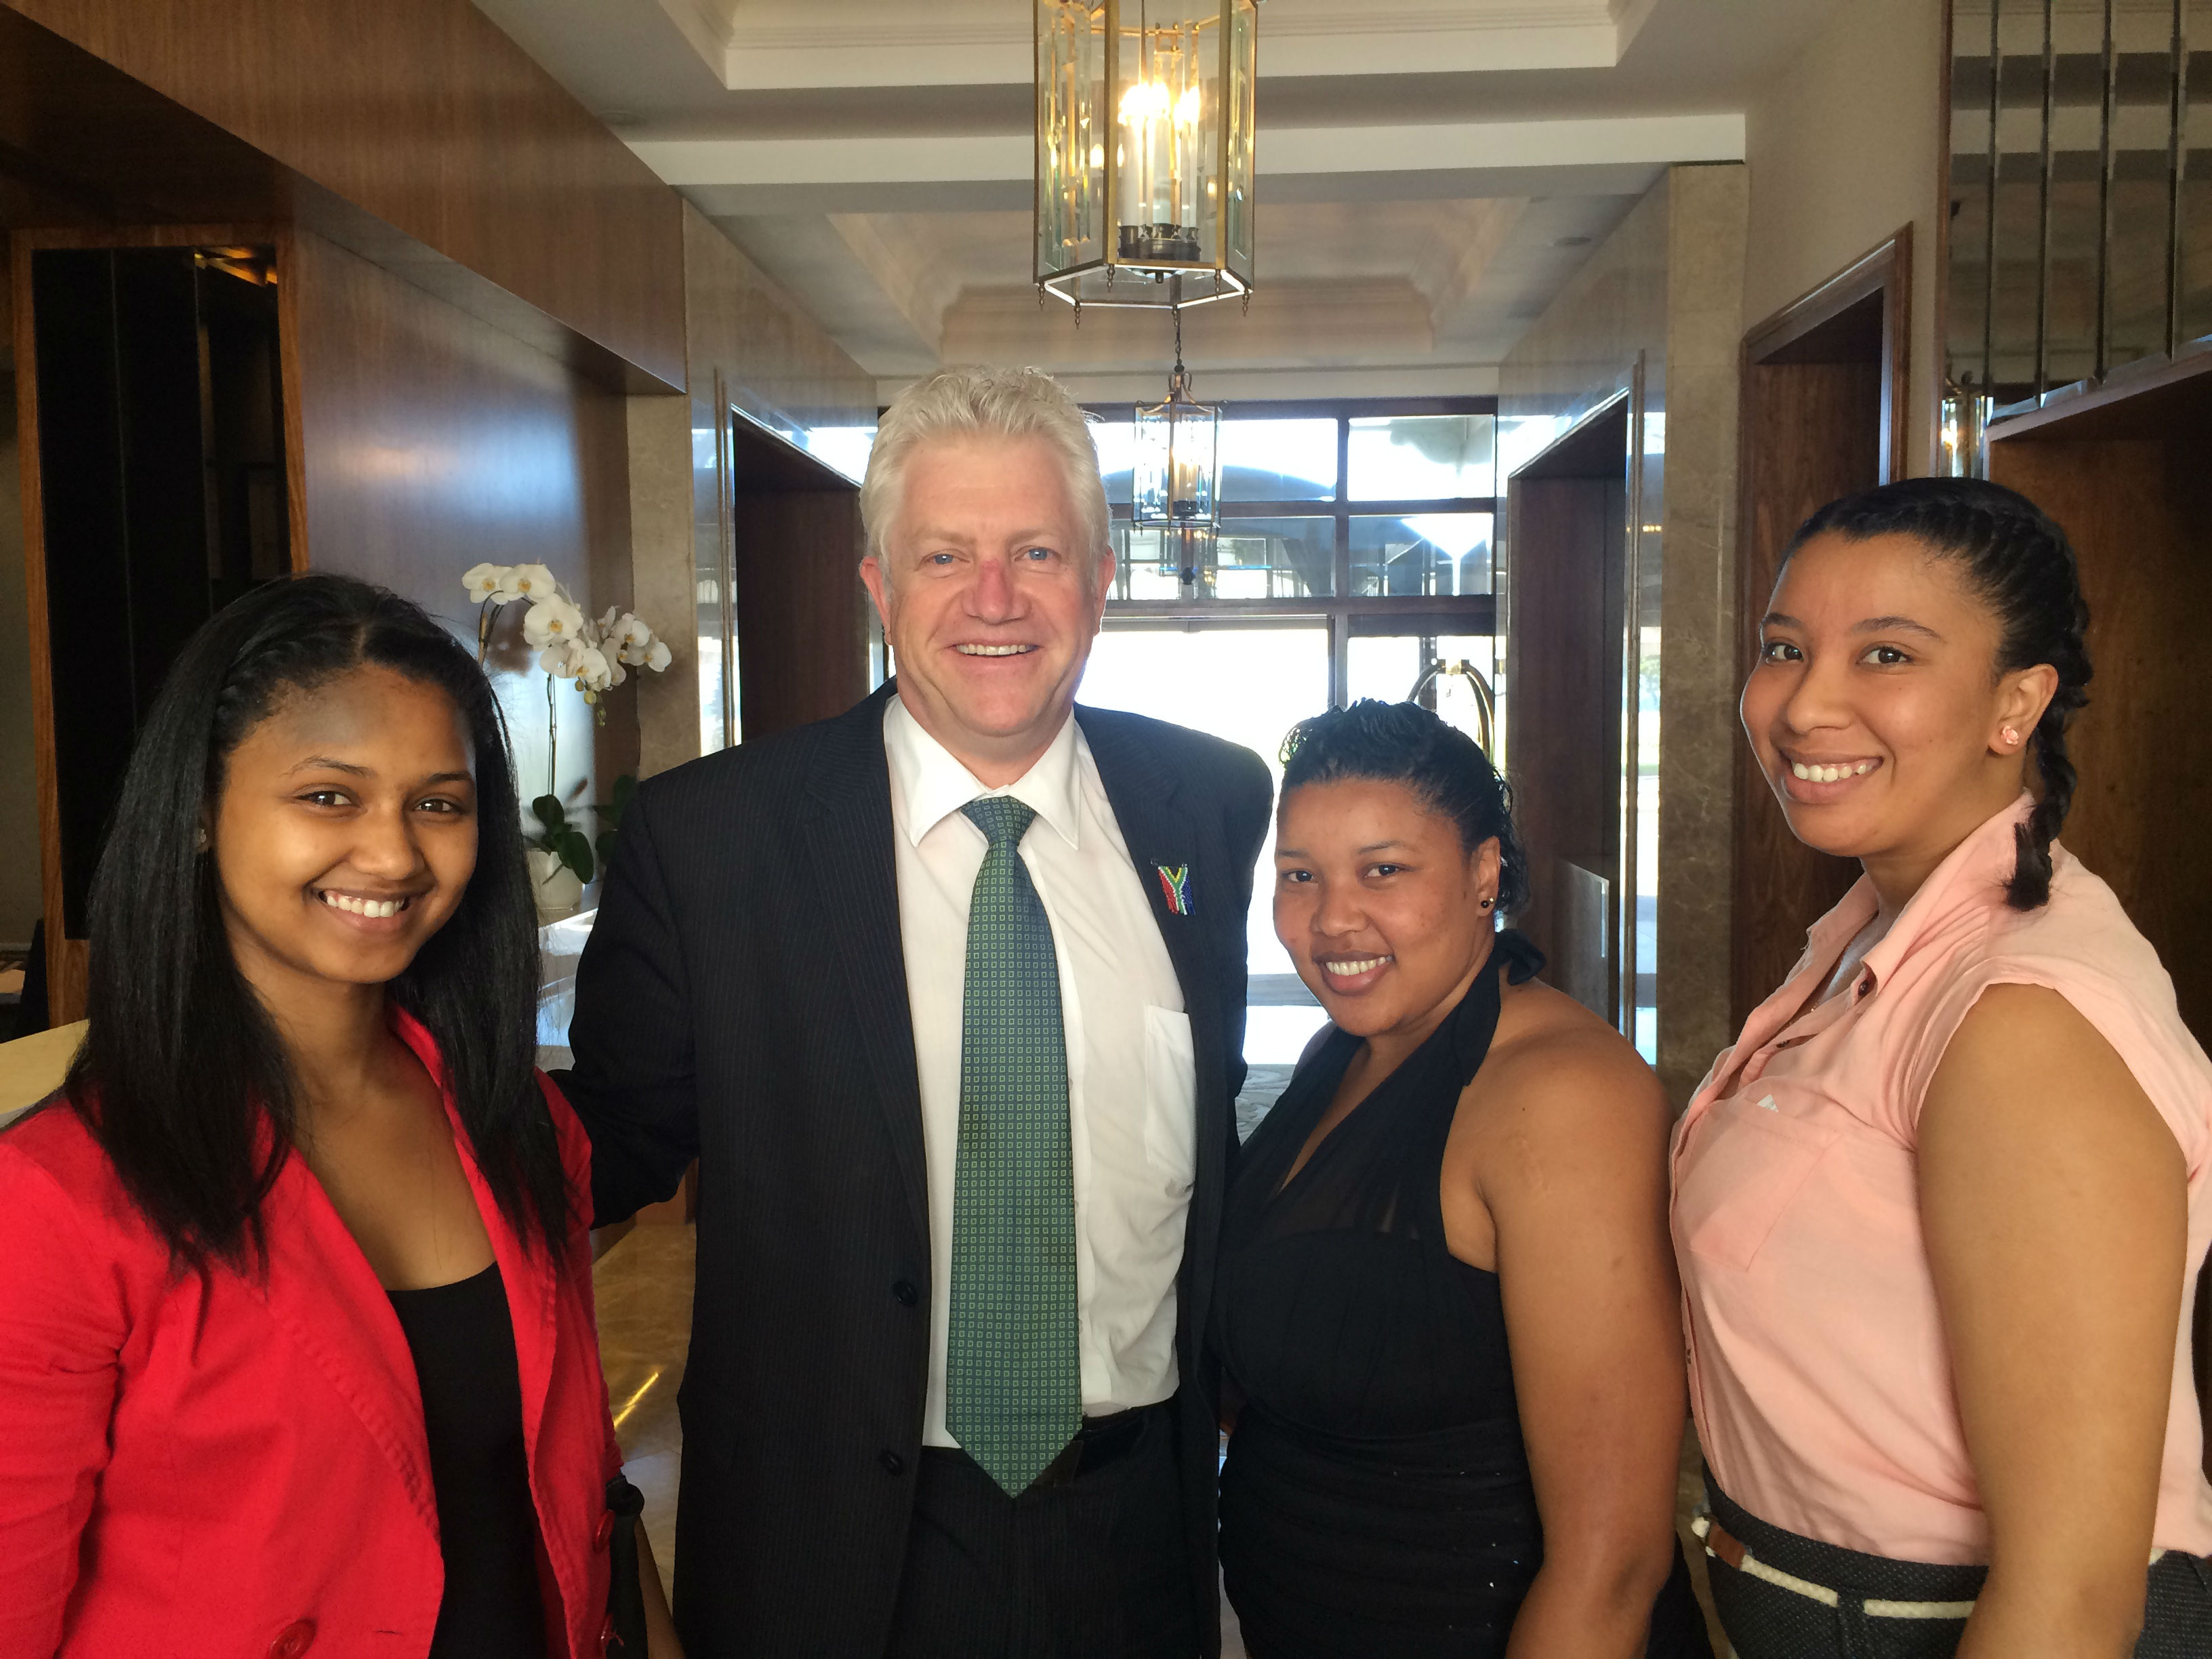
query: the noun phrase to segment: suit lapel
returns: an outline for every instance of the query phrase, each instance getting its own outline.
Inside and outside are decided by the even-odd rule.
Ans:
[[[896,684],[890,682],[829,726],[811,785],[811,842],[821,854],[807,861],[830,939],[839,957],[858,1020],[854,1039],[866,1057],[915,1224],[922,1238],[929,1237],[927,1172],[921,1103],[903,957],[888,764],[882,738],[883,715]]]

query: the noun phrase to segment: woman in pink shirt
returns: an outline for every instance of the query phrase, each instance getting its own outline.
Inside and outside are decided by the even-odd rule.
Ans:
[[[2063,741],[2090,675],[2075,560],[2062,530],[2021,496],[1984,482],[1944,479],[1898,483],[1831,504],[1799,531],[1759,629],[1761,651],[1741,700],[1746,732],[1795,833],[1809,846],[1861,860],[1863,878],[1810,933],[1808,951],[1700,1085],[1674,1134],[1673,1226],[1684,1291],[1692,1387],[1713,1512],[1706,1544],[1717,1605],[1741,1659],[1935,1655],[2011,1659],[2212,1653],[2212,1500],[2191,1370],[2189,1291],[2212,1241],[2212,1066],[2179,1016],[2170,980],[2107,886],[2056,842],[2075,779]]]

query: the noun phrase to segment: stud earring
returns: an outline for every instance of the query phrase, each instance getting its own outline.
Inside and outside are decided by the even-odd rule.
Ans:
[[[195,852],[203,854],[209,850],[210,842],[205,827],[202,826],[196,830]]]
[[[1487,910],[1492,909],[1494,901],[1491,898],[1486,897],[1480,901],[1480,908]]]
[[[2008,725],[2001,729],[2001,736],[2003,742],[2008,747],[2016,746],[2020,741],[2020,736],[2015,728]]]

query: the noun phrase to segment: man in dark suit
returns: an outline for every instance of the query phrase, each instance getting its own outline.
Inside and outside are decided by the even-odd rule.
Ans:
[[[896,679],[846,714],[678,767],[638,790],[579,977],[569,1093],[593,1140],[597,1218],[605,1224],[669,1195],[699,1158],[698,1258],[677,1546],[676,1618],[690,1655],[1185,1659],[1218,1652],[1213,1528],[1218,1418],[1202,1340],[1243,1060],[1246,909],[1272,799],[1267,769],[1249,751],[1177,726],[1074,704],[1111,580],[1105,498],[1080,409],[1037,372],[945,371],[902,396],[884,415],[861,498],[870,547],[861,569],[896,656]]]

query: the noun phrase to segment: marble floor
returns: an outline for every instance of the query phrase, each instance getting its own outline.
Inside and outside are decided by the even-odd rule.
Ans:
[[[665,1586],[672,1573],[681,1431],[675,1397],[684,1370],[690,1322],[696,1229],[678,1221],[662,1221],[637,1225],[601,1255],[593,1270],[604,1370],[626,1473],[645,1496],[644,1525]],[[1700,1492],[1698,1453],[1693,1434],[1685,1431],[1678,1522],[1700,1601],[1711,1615],[1702,1548],[1686,1529],[1691,1507]],[[1224,1601],[1224,1659],[1248,1659],[1232,1612]],[[1713,1626],[1715,1651],[1726,1655],[1717,1625]]]

